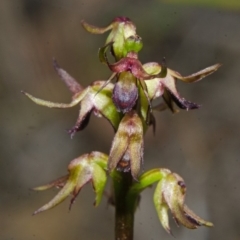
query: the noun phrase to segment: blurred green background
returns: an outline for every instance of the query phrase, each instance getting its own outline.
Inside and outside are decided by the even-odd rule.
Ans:
[[[179,82],[178,86],[182,96],[204,106],[198,111],[182,111],[174,116],[168,111],[155,114],[157,122],[156,136],[149,130],[145,138],[144,170],[154,167],[165,167],[180,174],[185,180],[187,187],[187,203],[197,214],[215,224],[214,229],[200,228],[195,231],[177,227],[171,222],[173,232],[177,239],[192,240],[216,240],[221,239],[240,240],[240,185],[240,112],[240,1],[173,0],[156,1],[64,0],[0,0],[0,97],[1,101],[0,168],[0,240],[53,240],[57,239],[80,240],[91,239],[110,240],[114,238],[114,210],[104,198],[99,208],[93,208],[94,195],[90,185],[82,190],[72,210],[68,212],[69,199],[52,210],[33,217],[32,212],[50,200],[57,191],[33,192],[29,188],[43,184],[65,174],[70,160],[84,153],[94,150],[108,152],[114,132],[106,121],[93,116],[87,129],[79,133],[71,140],[65,130],[71,128],[75,122],[79,109],[54,110],[35,105],[19,92],[24,90],[44,99],[61,102],[70,102],[71,95],[55,73],[52,66],[52,58],[55,57],[60,65],[85,86],[95,80],[107,79],[110,73],[108,69],[98,61],[97,54],[98,48],[103,45],[106,35],[95,36],[87,33],[80,27],[80,20],[84,19],[90,23],[101,26],[107,26],[115,16],[128,16],[136,24],[139,35],[143,38],[144,47],[140,55],[141,62],[155,61],[160,62],[165,55],[169,67],[185,75],[190,74],[215,63],[224,63],[219,71],[200,82],[190,85]],[[174,239],[164,231],[159,222],[152,203],[153,188],[144,191],[135,219],[135,239],[141,240]]]

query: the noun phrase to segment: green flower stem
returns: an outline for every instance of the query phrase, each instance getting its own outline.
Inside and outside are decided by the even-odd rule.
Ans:
[[[134,224],[134,217],[135,207],[137,204],[137,196],[139,195],[132,195],[132,196],[129,202],[128,194],[133,182],[133,180],[132,176],[130,172],[118,172],[116,176],[113,179],[114,184],[115,206],[115,240],[133,240]]]
[[[170,171],[168,169],[160,168],[155,168],[157,169],[153,169],[146,172],[139,177],[139,181],[134,183],[133,184],[129,190],[129,197],[131,198],[132,195],[140,194],[145,188],[149,187],[155,183],[158,182],[168,174],[169,174]]]

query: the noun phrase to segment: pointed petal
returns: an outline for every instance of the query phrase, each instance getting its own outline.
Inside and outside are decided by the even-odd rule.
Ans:
[[[129,171],[131,167],[132,176],[136,179],[139,172],[142,161],[143,153],[143,128],[141,120],[135,111],[127,112],[121,121],[118,129],[113,141],[109,157],[108,166],[109,170],[111,171],[118,166],[118,169],[122,171]],[[130,167],[129,165],[130,162]]]
[[[188,219],[197,225],[202,226],[212,227],[213,225],[213,223],[209,222],[204,220],[198,216],[193,212],[185,205],[184,206],[184,211]]]
[[[166,89],[164,89],[164,91],[163,98],[166,104],[173,113],[179,112],[177,111],[179,110],[175,109],[171,93]]]
[[[72,139],[74,135],[75,135],[75,133],[84,129],[88,124],[90,117],[90,115],[94,105],[93,100],[94,97],[91,90],[89,92],[82,101],[80,105],[81,106],[77,120],[75,124],[68,132],[71,136]]]
[[[188,228],[193,229],[197,228],[199,225],[186,215],[185,211],[184,210],[184,203],[185,199],[186,187],[184,182],[182,178],[178,175],[174,173],[172,173],[168,175],[163,183],[162,188],[163,195],[164,199],[172,213],[177,222]]]
[[[30,94],[23,91],[21,92],[25,95],[31,100],[35,103],[39,105],[51,108],[70,108],[76,105],[84,98],[88,91],[88,88],[85,89],[76,95],[75,96],[71,103],[67,104],[63,103],[56,103],[49,101],[43,100],[35,97],[31,95]]]
[[[52,200],[34,212],[33,215],[35,215],[39,213],[47,210],[52,208],[56,206],[65,200],[73,191],[76,184],[76,182],[72,180],[68,180],[64,186]]]
[[[129,152],[131,164],[131,173],[134,179],[136,180],[138,179],[138,175],[140,171],[141,167],[142,162],[143,164],[143,138],[142,140],[139,135],[137,138],[137,136],[132,139],[136,139],[137,142],[132,141],[129,146]]]
[[[75,165],[79,166],[79,171],[81,172],[73,192],[73,198],[71,199],[70,208],[74,202],[79,193],[83,186],[87,184],[88,182],[92,181],[92,182],[96,196],[95,202],[97,206],[99,204],[103,193],[107,178],[106,173],[106,169],[108,157],[106,154],[99,152],[95,151],[88,154],[86,154],[82,156],[82,157],[75,160],[71,163],[74,166]]]
[[[167,75],[165,78],[161,79],[160,80],[164,86],[165,88],[163,97],[166,103],[173,112],[174,112],[173,101],[177,104],[177,106],[183,109],[189,110],[192,109],[196,109],[200,107],[201,106],[197,104],[189,101],[181,97],[177,90],[176,85],[176,81],[171,75]]]
[[[76,94],[77,93],[81,91],[82,89],[83,91],[83,87],[71,76],[63,69],[61,68],[60,67],[55,59],[53,59],[53,65],[55,69],[59,76],[63,81],[72,93]]]
[[[137,113],[134,113],[129,121],[128,126],[130,134],[130,140],[128,148],[129,156],[130,156],[131,168],[131,172],[134,179],[137,179],[140,168],[143,161],[143,127],[142,122]]]
[[[129,138],[128,133],[125,128],[123,122],[124,122],[124,118],[123,118],[120,124],[116,134],[115,135],[112,144],[109,156],[108,165],[108,169],[110,172],[116,168],[118,163],[121,159],[126,151],[129,143]]]
[[[141,151],[136,156],[135,151],[136,146],[134,144],[134,140],[132,142],[131,138],[138,140],[141,145],[141,139],[143,131],[142,128],[142,123],[140,119],[135,111],[131,111],[131,112],[126,113],[121,121],[118,129],[113,140],[112,146],[110,152],[109,158],[108,165],[109,170],[111,171],[116,167],[118,163],[122,158],[125,154],[128,148],[130,149],[129,150],[125,157],[127,158],[122,160],[124,161],[128,161],[129,156],[130,158],[130,162],[131,160],[132,161],[131,157],[133,157],[134,161],[133,163],[131,162],[131,166],[133,165],[134,168],[133,171],[134,178],[137,174],[136,172],[138,168],[139,163],[140,165],[141,163]],[[132,153],[129,152],[132,147],[132,149]],[[129,147],[130,143],[131,144],[133,145],[129,148]]]
[[[163,197],[165,201],[172,213],[177,223],[181,223],[184,226],[191,229],[194,229],[202,225],[209,226],[211,226],[211,223],[205,221],[196,215],[190,210],[187,207],[184,203],[185,199],[186,188],[185,184],[183,180],[180,176],[175,173],[170,173],[165,179],[162,186]]]
[[[171,97],[178,107],[182,109],[188,110],[197,109],[201,107],[201,105],[194,103],[185,99],[180,97],[179,95],[175,95],[169,91],[169,93],[171,96]],[[167,88],[166,90],[168,91]]]
[[[37,191],[41,191],[49,189],[53,187],[62,187],[67,180],[68,179],[68,175],[61,177],[56,180],[53,181],[45,185],[39,186],[32,189],[33,190]]]
[[[77,181],[76,186],[73,193],[74,195],[78,194],[78,193],[83,186],[91,180],[93,173],[93,168],[89,160],[89,153],[86,158],[80,160],[78,164],[79,164],[79,170],[81,173],[79,176]]]
[[[178,223],[180,223],[187,228],[192,229],[196,229],[199,225],[197,224],[189,218],[186,215],[183,209],[183,206],[178,204],[177,202],[174,202],[170,208],[171,211],[173,215],[177,222]]]
[[[94,190],[96,195],[94,205],[97,206],[98,206],[101,200],[102,196],[104,192],[105,186],[107,181],[107,177],[106,173],[107,169],[108,155],[105,154],[101,152],[93,151],[89,156],[89,160],[91,163],[92,168],[93,166],[93,172],[92,181]]]
[[[71,129],[67,130],[68,134],[70,134],[71,139],[73,139],[74,135],[79,131],[81,131],[87,127],[89,123],[91,115],[91,110],[92,110],[91,108],[89,112],[84,112],[84,114],[81,108],[79,114],[79,115],[77,120],[75,124]]]
[[[97,27],[89,24],[86,22],[84,21],[86,20],[82,20],[81,23],[84,29],[89,32],[93,34],[102,34],[106,32],[107,31],[111,30],[113,26],[112,25],[111,23],[109,26],[108,26],[104,28]]]
[[[79,163],[87,157],[87,154],[85,154],[71,161],[68,168],[69,172],[69,176],[64,186],[52,200],[37,210],[33,213],[34,215],[52,208],[56,206],[65,200],[74,190],[78,181],[78,179],[81,173],[81,166]]]
[[[199,81],[205,77],[213,73],[219,69],[222,65],[223,64],[215,64],[215,65],[208,67],[198,72],[185,77],[183,76],[179,73],[175,71],[169,69],[169,74],[176,78],[188,83],[196,82]]]
[[[73,191],[73,196],[71,199],[69,209],[71,209],[72,205],[75,201],[75,200],[83,186],[87,184],[87,183],[91,181],[93,174],[93,168],[90,163],[89,163],[87,158],[88,158],[89,155],[87,155],[86,159],[81,159],[81,162],[79,162],[79,167],[80,167],[79,171],[80,173],[77,180],[75,187]]]

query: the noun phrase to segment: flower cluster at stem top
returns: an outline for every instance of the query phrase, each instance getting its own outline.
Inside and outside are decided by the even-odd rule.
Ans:
[[[154,202],[160,221],[165,229],[170,232],[167,211],[171,211],[177,223],[180,223],[189,228],[196,228],[201,225],[211,226],[211,223],[204,221],[189,210],[184,203],[186,188],[182,178],[176,174],[166,169],[151,170],[139,176],[143,160],[144,143],[143,138],[148,127],[152,125],[154,130],[156,123],[153,112],[169,109],[173,112],[177,112],[176,106],[184,110],[198,109],[200,105],[187,100],[180,95],[176,86],[178,80],[188,83],[196,82],[216,71],[221,65],[217,64],[185,77],[173,70],[167,68],[165,58],[161,63],[151,62],[143,64],[139,59],[138,54],[143,46],[141,37],[137,35],[135,26],[127,17],[116,17],[110,25],[105,28],[95,27],[82,20],[82,25],[89,33],[100,34],[110,31],[105,44],[99,51],[99,60],[111,70],[112,74],[106,81],[96,81],[84,88],[54,60],[54,67],[57,73],[72,93],[72,101],[68,103],[55,103],[37,98],[26,92],[22,92],[36,104],[52,108],[70,108],[80,103],[80,110],[76,123],[69,131],[72,138],[75,133],[84,129],[88,123],[92,112],[98,117],[104,117],[109,121],[115,131],[115,135],[108,155],[98,152],[83,155],[73,160],[68,167],[69,174],[46,185],[34,189],[44,190],[54,186],[61,188],[60,192],[48,203],[36,211],[35,214],[51,208],[63,201],[68,195],[73,194],[71,205],[83,186],[88,182],[92,182],[96,195],[95,205],[99,204],[105,187],[108,171],[112,179],[116,177],[118,171],[131,172],[133,179],[137,180],[129,191],[129,196],[140,193],[143,189],[157,181],[159,182],[154,195]],[[163,103],[152,106],[153,100],[163,97]],[[110,64],[108,54],[113,56],[114,62]]]

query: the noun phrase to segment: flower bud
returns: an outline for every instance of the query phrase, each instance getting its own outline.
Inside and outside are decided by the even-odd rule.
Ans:
[[[117,60],[121,59],[123,56],[124,58],[127,51],[126,48],[129,48],[129,44],[125,45],[125,42],[128,38],[137,36],[136,32],[136,28],[129,18],[125,17],[116,17],[110,25],[104,28],[100,28],[89,24],[82,20],[82,25],[84,29],[91,33],[96,34],[102,34],[106,32],[107,31],[111,30],[111,31],[106,41],[106,45],[112,42],[113,43],[112,48],[112,52],[116,59]],[[139,47],[137,49],[139,52]]]
[[[128,54],[132,52],[137,53],[142,49],[143,45],[141,37],[140,37],[137,35],[134,35],[130,36],[130,37],[126,39],[124,49],[123,56],[126,57],[127,55]]]

